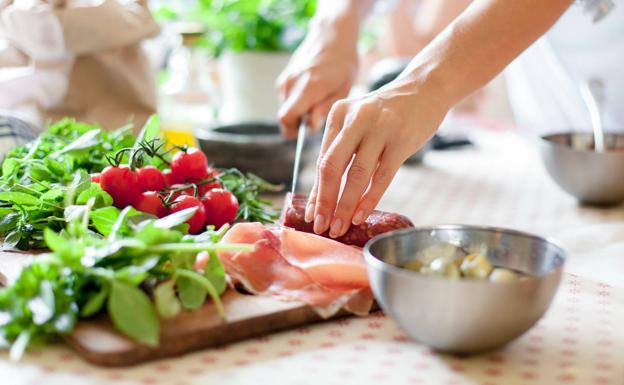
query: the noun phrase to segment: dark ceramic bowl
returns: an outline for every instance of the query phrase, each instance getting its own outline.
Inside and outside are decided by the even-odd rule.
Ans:
[[[194,133],[201,149],[206,153],[210,163],[217,167],[235,167],[244,172],[251,172],[273,183],[282,183],[289,185],[292,179],[293,166],[296,141],[284,138],[281,134],[277,124],[270,122],[255,122],[228,125],[199,129]],[[301,161],[301,170],[317,157],[320,134],[314,134],[306,139]]]

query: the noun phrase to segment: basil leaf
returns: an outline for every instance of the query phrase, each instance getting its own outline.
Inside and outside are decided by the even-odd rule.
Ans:
[[[115,207],[111,206],[94,210],[90,212],[90,219],[92,220],[93,224],[97,231],[107,237],[110,233],[114,224],[119,216],[120,211]]]
[[[20,218],[21,214],[17,212],[13,212],[12,210],[7,208],[2,208],[0,212],[0,234],[4,234],[5,232],[15,228]]]
[[[178,289],[179,297],[184,308],[190,310],[195,310],[201,307],[205,303],[207,292],[203,286],[195,280],[187,277],[179,277],[176,282]]]
[[[54,188],[47,191],[41,195],[40,199],[50,201],[55,201],[57,202],[61,200],[60,198],[63,198],[65,194],[65,189],[61,188]]]
[[[171,318],[177,315],[181,310],[181,305],[176,295],[174,287],[175,285],[173,281],[169,280],[169,281],[159,284],[154,291],[154,297],[157,311],[159,315],[165,318]]]
[[[154,347],[158,345],[159,337],[159,322],[153,306],[149,298],[143,291],[136,287],[113,279],[110,294],[108,301],[108,312],[116,328],[125,334],[134,339],[149,346]]]
[[[20,241],[21,239],[21,235],[19,231],[15,230],[7,234],[4,240],[2,247],[2,249],[11,249],[15,248]]]
[[[37,206],[40,202],[38,198],[32,195],[24,193],[18,192],[0,192],[0,201],[4,201],[12,203],[18,205],[22,205]]]
[[[10,158],[6,158],[2,164],[2,175],[4,179],[7,179],[13,175],[19,168],[20,164],[18,160],[16,159]]]
[[[102,308],[107,298],[109,293],[109,289],[107,287],[103,287],[98,293],[92,296],[82,308],[80,311],[80,317],[89,317],[99,312]]]

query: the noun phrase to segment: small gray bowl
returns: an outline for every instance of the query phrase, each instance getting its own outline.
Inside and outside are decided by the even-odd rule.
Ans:
[[[581,203],[595,205],[615,205],[624,201],[624,133],[614,134],[616,133],[605,134],[605,152],[599,153],[595,152],[592,133],[567,132],[543,136],[540,145],[541,154],[545,167],[552,178],[564,191],[577,198]]]
[[[283,138],[276,122],[252,122],[219,126],[212,128],[203,128],[196,131],[195,135],[201,149],[206,153],[210,163],[217,167],[235,167],[244,172],[251,172],[273,183],[282,183],[289,184],[292,178],[294,155],[296,144],[295,140]],[[318,133],[306,138],[301,163],[301,169],[315,156],[318,142]]]
[[[549,307],[560,282],[566,255],[565,251],[550,240],[513,230],[465,225],[444,225],[440,226],[398,230],[375,237],[366,244],[364,251],[371,286],[375,297],[381,308],[413,338],[439,351],[464,354],[483,352],[502,346],[526,332],[540,319]],[[495,266],[513,269],[530,275],[517,281],[506,283],[464,278],[454,279],[428,276],[399,267],[418,257],[418,253],[433,245],[448,243],[466,250],[480,249]]]

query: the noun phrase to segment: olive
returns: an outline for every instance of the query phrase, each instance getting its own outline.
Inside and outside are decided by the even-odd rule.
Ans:
[[[459,278],[461,274],[458,268],[454,263],[453,259],[445,257],[439,257],[434,259],[429,266],[429,274],[434,276],[452,278]]]
[[[475,278],[486,279],[494,267],[492,265],[487,258],[482,255],[469,254],[471,255],[466,256],[462,262],[460,268],[462,274],[466,277]]]
[[[518,274],[508,269],[504,268],[494,268],[489,277],[489,280],[493,282],[512,282],[518,280]]]

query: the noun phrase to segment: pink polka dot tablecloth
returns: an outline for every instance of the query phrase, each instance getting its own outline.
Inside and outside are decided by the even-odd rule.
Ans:
[[[0,383],[9,385],[70,384],[144,384],[148,385],[237,384],[341,385],[386,383],[392,384],[479,385],[542,385],[546,384],[619,385],[624,383],[624,310],[624,290],[573,275],[566,275],[551,309],[537,325],[519,339],[500,350],[478,356],[466,357],[439,354],[410,339],[388,318],[380,312],[364,318],[350,318],[309,326],[256,339],[189,354],[178,358],[162,360],[129,368],[117,369],[99,368],[88,364],[68,348],[58,345],[32,350],[20,363],[9,363],[5,354],[0,357]]]
[[[523,336],[499,351],[472,357],[441,355],[408,338],[393,321],[378,313],[365,318],[351,318],[323,323],[247,341],[129,368],[109,369],[92,366],[62,344],[42,347],[32,351],[19,363],[9,362],[6,353],[0,353],[0,385],[40,385],[160,384],[175,385],[213,384],[328,385],[371,384],[492,385],[624,385],[624,207],[606,209],[583,207],[556,187],[546,174],[533,144],[508,133],[488,133],[479,138],[475,149],[429,153],[421,166],[409,166],[401,169],[381,204],[382,209],[404,213],[419,225],[442,223],[476,223],[516,228],[558,238],[570,252],[565,276],[550,311],[538,324]]]

